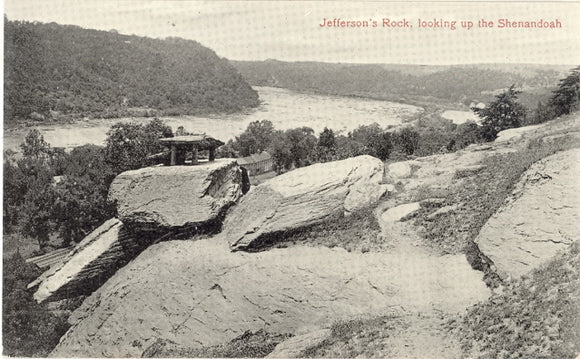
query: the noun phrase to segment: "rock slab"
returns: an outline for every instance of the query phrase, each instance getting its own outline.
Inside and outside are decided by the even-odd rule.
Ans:
[[[33,298],[38,302],[53,301],[89,294],[96,289],[115,273],[119,269],[136,256],[143,246],[131,234],[124,231],[122,223],[116,219],[111,219],[95,230],[79,243],[60,266],[55,266],[44,273],[28,287],[38,286]]]
[[[271,239],[270,237],[280,232],[294,230],[321,222],[335,214],[349,213],[376,203],[389,187],[381,183],[383,178],[383,164],[379,159],[369,156],[359,156],[345,160],[313,165],[298,169],[272,179],[252,188],[240,201],[238,205],[227,215],[223,227],[223,235],[230,242],[232,249],[237,250],[259,247]]]
[[[122,173],[114,179],[109,191],[109,199],[117,202],[118,217],[125,225],[136,228],[140,231],[147,230],[167,229],[174,227],[189,227],[205,225],[217,219],[226,209],[237,201],[243,194],[244,183],[248,183],[247,173],[241,169],[234,160],[219,160],[211,163],[195,166],[183,166],[149,167]]]
[[[58,357],[137,357],[158,339],[175,343],[180,346],[199,348],[228,342],[247,331],[265,330],[270,333],[294,333],[300,328],[312,326],[324,327],[335,321],[369,313],[377,314],[399,308],[403,310],[458,312],[490,295],[481,278],[483,273],[472,270],[464,256],[425,257],[416,263],[415,258],[386,253],[350,253],[343,249],[299,246],[256,253],[230,252],[227,241],[214,237],[195,241],[170,241],[151,246],[92,294],[69,319],[72,325],[51,355]]]
[[[495,214],[491,217],[481,230],[476,240],[481,251],[494,262],[498,274],[502,277],[518,277],[530,271],[550,259],[559,251],[567,247],[580,238],[580,213],[577,208],[580,203],[580,149],[573,149],[550,156],[536,163],[523,175],[507,203]]]

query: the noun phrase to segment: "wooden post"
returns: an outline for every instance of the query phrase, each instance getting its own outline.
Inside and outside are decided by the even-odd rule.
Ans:
[[[176,155],[177,149],[175,144],[172,144],[171,147],[171,153],[170,162],[170,166],[172,166],[176,165]]]
[[[214,149],[213,147],[209,149],[209,161],[211,162],[215,161],[215,147]]]
[[[198,164],[198,152],[197,145],[193,144],[195,145],[192,145],[192,164]]]

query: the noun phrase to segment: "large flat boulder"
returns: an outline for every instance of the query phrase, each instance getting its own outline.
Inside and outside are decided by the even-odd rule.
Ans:
[[[550,156],[534,164],[521,178],[510,198],[502,208],[490,218],[481,230],[476,240],[481,252],[492,260],[500,277],[519,277],[552,258],[557,252],[566,248],[580,238],[580,213],[577,208],[580,201],[580,186],[578,180],[580,173],[580,149],[573,149]]]
[[[281,232],[293,230],[320,222],[338,213],[349,213],[373,204],[386,192],[387,186],[382,184],[383,174],[383,164],[379,159],[369,156],[361,156],[340,161],[318,164],[294,170],[265,182],[251,189],[225,219],[223,227],[223,234],[234,250],[246,249],[259,246],[271,239],[271,235]]]
[[[145,247],[145,243],[140,242],[130,233],[124,230],[121,222],[116,219],[111,219],[92,232],[75,247],[61,265],[53,267],[43,274],[35,281],[28,286],[32,288],[38,286],[33,298],[39,302],[54,301],[92,293],[118,270],[132,259]]]
[[[138,357],[158,339],[183,347],[200,348],[228,342],[248,331],[264,330],[269,333],[297,333],[301,328],[317,326],[325,327],[335,321],[369,314],[376,315],[396,311],[431,311],[457,313],[489,296],[489,292],[482,280],[483,273],[471,269],[464,256],[430,256],[426,253],[408,252],[408,256],[383,252],[372,253],[348,252],[341,248],[299,246],[252,253],[242,251],[232,252],[222,237],[193,241],[169,241],[150,246],[88,298],[69,318],[72,325],[51,355],[59,357]]]
[[[114,179],[109,191],[109,199],[117,202],[118,218],[126,225],[139,231],[154,230],[164,230],[175,227],[186,227],[211,226],[227,208],[236,202],[243,194],[244,183],[248,181],[246,172],[242,170],[234,160],[218,160],[218,161],[195,166],[179,166],[149,167],[122,173]]]

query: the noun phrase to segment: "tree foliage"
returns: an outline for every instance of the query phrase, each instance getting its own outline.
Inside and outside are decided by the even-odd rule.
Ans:
[[[105,157],[106,161],[111,167],[114,173],[118,174],[124,171],[141,168],[147,164],[147,156],[157,153],[163,150],[163,146],[158,141],[160,138],[173,136],[171,128],[158,119],[155,119],[144,126],[136,122],[120,123],[113,124],[107,134],[105,153]]]
[[[377,122],[370,125],[362,125],[348,134],[349,138],[357,142],[363,146],[363,153],[376,157],[382,160],[384,160],[388,158],[393,147],[391,134],[381,129]]]
[[[221,59],[211,50],[194,41],[172,38],[163,40],[124,35],[112,32],[83,29],[77,26],[10,21],[5,18],[4,31],[5,99],[4,118],[8,123],[20,120],[43,120],[73,117],[101,117],[108,118],[132,115],[146,116],[188,114],[215,112],[232,112],[259,105],[257,92],[252,89],[226,59]]]
[[[484,108],[471,108],[482,119],[483,133],[484,138],[488,141],[492,141],[497,137],[497,133],[506,129],[520,127],[526,113],[525,108],[517,102],[519,91],[515,90],[515,86],[513,84],[508,90],[496,96],[496,100]]]
[[[568,114],[580,107],[580,66],[575,68],[574,68],[568,76],[560,81],[558,88],[554,91],[553,96],[549,102],[549,106],[554,110],[554,116],[559,116],[564,114]]]
[[[33,298],[31,293],[26,289],[27,284],[38,277],[42,273],[35,265],[26,263],[18,252],[13,257],[3,259],[3,283],[2,308],[3,312],[2,325],[2,334],[3,355],[22,357],[46,357],[56,345],[68,328],[66,318],[57,317],[50,312],[45,305],[38,304]]]
[[[236,137],[235,149],[239,152],[240,155],[244,157],[253,154],[262,152],[269,148],[272,142],[274,132],[274,128],[272,122],[267,120],[263,120],[261,121],[257,121],[251,122],[243,133]]]

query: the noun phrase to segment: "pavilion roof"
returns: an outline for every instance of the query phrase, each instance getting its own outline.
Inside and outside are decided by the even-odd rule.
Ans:
[[[192,134],[190,135],[179,136],[173,137],[163,138],[159,140],[163,145],[169,146],[173,145],[180,146],[185,146],[198,145],[199,148],[204,149],[212,148],[216,148],[225,144],[225,143],[210,136],[203,134]]]

